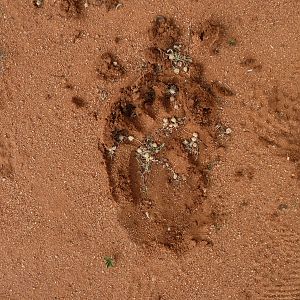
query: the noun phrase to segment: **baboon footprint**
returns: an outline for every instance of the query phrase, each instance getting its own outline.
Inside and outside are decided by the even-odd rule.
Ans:
[[[119,221],[126,229],[134,242],[148,246],[157,246],[181,252],[201,243],[212,245],[207,235],[209,226],[215,222],[215,214],[207,198],[209,166],[216,157],[216,142],[218,118],[216,101],[212,89],[203,79],[200,66],[184,53],[184,47],[178,43],[181,31],[173,20],[158,16],[149,32],[152,47],[147,51],[148,61],[143,65],[142,76],[121,90],[117,101],[112,105],[110,114],[107,118],[104,138],[103,149],[112,195],[120,207]]]
[[[204,201],[206,190],[208,186],[207,173],[207,165],[214,156],[215,145],[214,140],[214,132],[217,119],[216,107],[213,95],[205,89],[195,80],[179,78],[174,74],[166,72],[161,74],[155,74],[151,65],[147,72],[138,81],[122,90],[119,99],[113,106],[106,125],[104,140],[104,151],[111,189],[114,198],[121,207],[120,221],[125,227],[134,241],[147,245],[156,244],[162,245],[170,249],[179,250],[186,249],[202,241],[207,241],[206,234],[207,225],[211,225],[214,221],[214,214],[208,202]]]

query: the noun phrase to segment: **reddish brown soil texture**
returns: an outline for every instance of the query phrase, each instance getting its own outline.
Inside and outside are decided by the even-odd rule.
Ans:
[[[21,1],[1,0],[0,8],[0,300],[16,299],[199,300],[300,300],[300,119],[299,0],[277,1],[241,0],[229,1],[167,0],[163,1],[125,0],[45,0]],[[104,257],[113,257],[114,268],[106,268]]]

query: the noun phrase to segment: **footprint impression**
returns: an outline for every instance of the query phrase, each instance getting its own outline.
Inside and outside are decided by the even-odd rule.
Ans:
[[[179,253],[201,243],[212,245],[208,235],[209,227],[215,223],[216,215],[206,195],[209,184],[209,166],[216,157],[216,127],[218,123],[217,104],[211,88],[202,78],[200,66],[189,57],[180,43],[180,31],[173,21],[159,16],[154,22],[150,32],[152,46],[146,53],[148,60],[141,77],[130,85],[123,88],[107,119],[104,137],[103,150],[111,189],[113,197],[120,207],[120,222],[126,229],[134,242],[148,246],[161,246]]]

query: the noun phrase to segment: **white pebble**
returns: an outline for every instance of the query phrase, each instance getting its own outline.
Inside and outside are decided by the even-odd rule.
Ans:
[[[175,74],[179,74],[180,71],[179,68],[174,68],[174,72]]]
[[[130,142],[134,140],[134,137],[132,136],[128,136],[128,139]]]
[[[229,135],[230,134],[232,133],[232,129],[231,128],[227,128],[225,132],[225,133]]]
[[[172,86],[169,90],[169,92],[171,95],[175,95],[176,93],[176,89],[173,87]]]
[[[37,0],[34,2],[37,7],[41,7],[43,4],[43,0]]]
[[[197,138],[198,136],[198,135],[195,131],[192,135],[192,136]]]

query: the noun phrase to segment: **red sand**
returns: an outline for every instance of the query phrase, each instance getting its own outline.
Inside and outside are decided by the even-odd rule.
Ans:
[[[299,64],[300,4],[297,0],[283,1],[144,1],[124,0],[120,6],[117,1],[45,0],[39,8],[30,1],[14,1],[2,0],[0,4],[0,129],[0,299],[99,299],[178,300],[261,299],[300,300],[300,223],[299,212],[300,190],[300,131]],[[185,61],[178,74],[167,49],[173,49],[174,44],[181,44],[180,55],[190,57],[192,61]],[[154,160],[149,172],[143,173],[144,156],[140,156],[137,151],[141,146]],[[164,118],[171,122],[172,117],[182,118],[182,123],[171,132],[163,130]],[[192,153],[183,142],[192,138],[197,133],[198,150]],[[108,256],[114,258],[114,268],[105,268],[104,258]],[[165,144],[158,152],[147,141],[148,136],[158,145]],[[117,145],[112,157],[106,151]],[[170,90],[176,87],[173,100]]]

